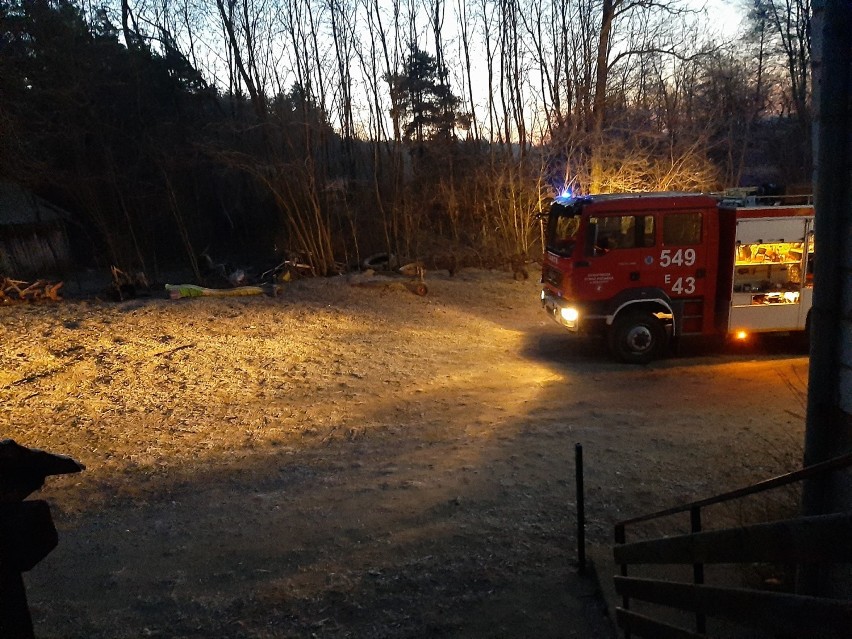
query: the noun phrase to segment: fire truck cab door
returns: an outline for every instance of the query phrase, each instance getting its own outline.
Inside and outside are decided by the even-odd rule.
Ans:
[[[586,254],[590,256],[588,269],[584,272],[581,286],[588,298],[601,300],[614,298],[618,294],[628,289],[645,287],[649,286],[646,270],[648,265],[653,260],[654,228],[654,218],[649,215],[629,213],[606,214],[590,218]]]

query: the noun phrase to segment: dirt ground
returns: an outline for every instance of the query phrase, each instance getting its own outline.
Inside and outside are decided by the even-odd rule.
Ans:
[[[503,272],[465,270],[455,276],[427,273],[428,295],[419,298],[400,284],[354,286],[346,277],[291,282],[279,297],[144,299],[115,303],[92,299],[0,307],[0,434],[24,445],[70,455],[88,467],[79,475],[50,478],[36,497],[50,501],[60,536],[59,546],[25,577],[36,633],[43,639],[159,637],[609,637],[611,630],[592,581],[577,574],[574,445],[583,445],[589,543],[609,544],[614,521],[735,488],[792,469],[800,462],[808,358],[783,344],[729,351],[688,345],[676,356],[642,368],[613,362],[598,343],[576,341],[541,312],[535,275],[522,282]]]

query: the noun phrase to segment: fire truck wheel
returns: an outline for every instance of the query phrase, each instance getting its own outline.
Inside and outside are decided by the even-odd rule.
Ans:
[[[663,351],[666,339],[665,329],[660,321],[648,312],[636,312],[620,316],[614,322],[609,335],[609,346],[614,356],[624,362],[638,364],[647,364]]]

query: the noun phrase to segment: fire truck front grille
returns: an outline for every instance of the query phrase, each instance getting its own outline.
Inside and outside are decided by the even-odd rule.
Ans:
[[[548,266],[544,270],[542,278],[545,283],[549,284],[554,287],[559,288],[562,286],[563,276],[562,272],[558,270]]]

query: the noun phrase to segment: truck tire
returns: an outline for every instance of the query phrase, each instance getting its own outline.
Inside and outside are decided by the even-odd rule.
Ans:
[[[665,349],[666,332],[661,322],[651,314],[646,312],[633,312],[617,317],[610,329],[609,336],[609,346],[612,353],[616,358],[626,363],[639,364],[647,364],[659,355]]]

